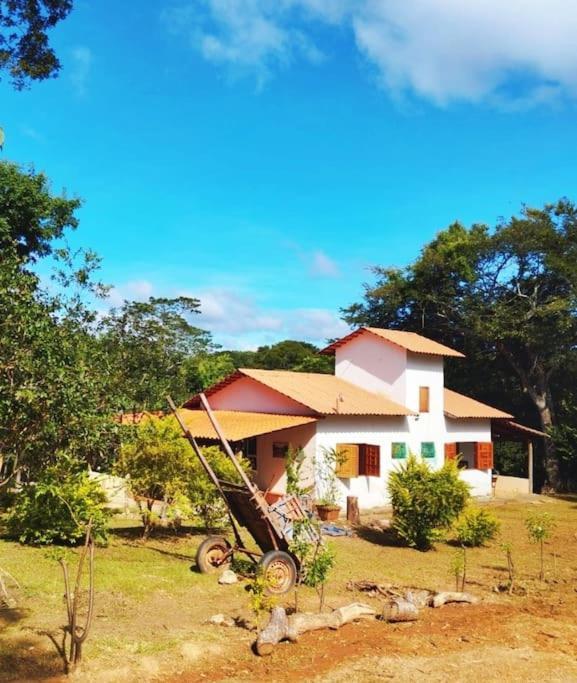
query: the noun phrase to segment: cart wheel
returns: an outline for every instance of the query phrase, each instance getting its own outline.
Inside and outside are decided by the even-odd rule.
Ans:
[[[266,553],[261,559],[259,563],[266,580],[266,593],[273,595],[281,595],[287,593],[295,585],[297,577],[297,570],[295,562],[291,556],[286,552],[274,550]]]
[[[211,573],[216,571],[222,567],[228,566],[231,561],[231,556],[225,557],[230,551],[231,545],[225,538],[217,536],[211,536],[204,540],[199,547],[196,554],[196,563],[198,568],[201,573]]]

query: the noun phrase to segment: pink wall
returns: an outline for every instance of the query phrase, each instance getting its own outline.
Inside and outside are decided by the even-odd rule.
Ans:
[[[315,445],[316,423],[305,425],[275,432],[257,437],[257,467],[256,484],[263,490],[268,490],[278,493],[286,492],[285,460],[281,458],[272,457],[273,442],[287,443],[294,448],[303,448],[305,453],[305,464],[302,469],[304,483],[314,483],[313,462]]]
[[[335,359],[335,375],[369,391],[385,394],[401,404],[405,404],[405,372],[407,364],[407,351],[385,341],[368,332],[364,332],[336,350]]]
[[[209,399],[212,408],[216,410],[231,410],[264,413],[291,414],[296,415],[314,415],[313,411],[301,404],[289,398],[282,395],[249,377],[242,377],[211,395]]]

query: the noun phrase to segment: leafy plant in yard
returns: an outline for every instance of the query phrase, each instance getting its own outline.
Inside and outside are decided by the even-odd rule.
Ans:
[[[500,547],[505,554],[507,562],[508,580],[508,590],[509,594],[513,593],[514,586],[516,574],[515,573],[515,568],[512,555],[512,544],[509,542],[503,542]]]
[[[134,430],[133,438],[122,444],[119,457],[114,470],[116,474],[126,478],[128,486],[139,506],[143,525],[143,537],[148,538],[155,522],[154,505],[156,501],[162,501],[170,508],[187,490],[192,470],[192,454],[189,446],[182,437],[180,429],[172,418],[156,418],[151,416],[142,420]]]
[[[455,578],[455,590],[458,592],[464,590],[466,579],[466,555],[464,547],[455,551],[451,557],[450,570],[450,574]]]
[[[530,541],[539,544],[540,552],[540,572],[539,576],[540,580],[544,580],[544,542],[551,537],[552,532],[557,524],[554,519],[548,512],[538,512],[530,515],[526,518],[525,523]]]
[[[46,544],[57,543],[76,544],[85,536],[87,523],[92,519],[92,533],[95,541],[106,542],[107,525],[110,514],[105,508],[106,496],[100,484],[90,478],[86,466],[66,454],[60,454],[55,464],[47,467],[34,483],[24,484],[16,497],[14,506],[8,519],[8,530],[23,543],[36,544]]]
[[[393,509],[393,529],[407,544],[420,550],[429,550],[435,541],[440,540],[464,509],[470,497],[469,486],[461,480],[457,466],[454,461],[446,461],[440,469],[434,470],[411,454],[405,463],[389,474],[388,487]]]
[[[190,472],[187,483],[186,491],[194,511],[202,521],[205,528],[209,530],[222,526],[226,519],[226,507],[220,494],[205,472],[198,458],[193,454]],[[202,451],[218,478],[233,483],[240,483],[240,476],[231,461],[217,446],[203,447]],[[247,460],[237,455],[237,459],[245,471],[249,470],[250,464]]]
[[[335,448],[329,448],[321,447],[322,456],[315,461],[315,467],[320,485],[320,495],[317,500],[317,505],[329,507],[340,507],[341,496],[338,479],[336,474],[338,467],[346,461],[346,454]]]
[[[307,486],[303,484],[303,469],[305,462],[305,458],[303,449],[290,447],[285,460],[285,469],[287,481],[286,486],[286,493],[290,495],[303,496],[310,492],[312,486]]]
[[[469,547],[478,547],[495,538],[500,528],[500,524],[498,520],[492,513],[487,510],[473,506],[468,506],[456,522],[455,527],[456,539],[461,545]]]
[[[247,590],[250,594],[250,607],[255,616],[257,630],[260,634],[261,625],[264,614],[268,613],[272,610],[276,603],[275,598],[269,594],[268,590],[269,586],[265,573],[259,568],[252,579],[247,583]]]
[[[307,519],[295,521],[293,539],[290,545],[291,552],[297,559],[299,563],[299,571],[295,591],[295,611],[298,611],[298,590],[301,584],[315,589],[319,597],[319,612],[324,608],[324,590],[329,574],[335,563],[335,555],[334,550],[323,542],[320,536],[315,539],[316,531],[312,522]]]

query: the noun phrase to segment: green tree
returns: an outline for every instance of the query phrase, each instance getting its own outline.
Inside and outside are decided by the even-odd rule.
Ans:
[[[118,476],[125,477],[131,492],[140,507],[144,538],[148,537],[153,527],[155,518],[154,505],[156,501],[162,501],[168,506],[174,505],[181,497],[185,497],[192,470],[192,455],[189,444],[182,437],[182,433],[174,418],[160,418],[150,417],[142,420],[134,430],[132,437],[124,442],[121,447],[119,457],[114,467],[114,471]]]
[[[56,76],[60,68],[60,63],[48,41],[48,31],[66,17],[72,9],[72,0],[9,0],[0,3],[0,68],[8,72],[15,88],[22,89],[32,81]]]
[[[51,253],[54,240],[61,237],[67,229],[75,229],[78,225],[78,220],[75,214],[81,204],[80,199],[70,199],[63,196],[56,195],[51,192],[48,178],[42,173],[37,173],[31,168],[24,168],[10,162],[0,162],[0,253],[8,248],[13,249],[22,260],[33,260]]]
[[[498,225],[492,230],[483,225],[474,225],[469,229],[458,223],[451,225],[425,247],[415,262],[403,269],[375,267],[376,284],[367,285],[363,301],[344,310],[344,319],[351,324],[389,327],[417,331],[464,351],[471,360],[466,374],[461,372],[461,381],[470,392],[488,400],[493,393],[503,407],[512,407],[505,389],[518,385],[530,403],[543,430],[549,432],[556,423],[556,407],[561,397],[555,394],[568,368],[575,365],[575,339],[577,335],[577,272],[574,267],[577,251],[577,210],[571,202],[562,201],[539,209],[525,208],[520,215]],[[548,484],[555,489],[561,486],[560,468],[553,440],[547,440],[545,446],[545,465]],[[456,376],[449,363],[448,376]]]
[[[200,301],[191,297],[165,298],[150,297],[146,302],[126,302],[118,309],[113,309],[102,320],[99,326],[100,344],[111,365],[111,376],[114,383],[113,394],[118,397],[118,408],[144,410],[165,408],[168,393],[179,403],[187,399],[196,387],[194,358],[212,349],[211,335],[191,324],[190,317],[199,313]]]

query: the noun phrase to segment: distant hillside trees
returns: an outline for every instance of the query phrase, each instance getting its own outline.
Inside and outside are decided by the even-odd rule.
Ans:
[[[376,266],[373,271],[377,281],[366,286],[363,300],[344,309],[344,318],[349,324],[381,326],[418,331],[465,352],[469,360],[448,363],[448,377],[455,387],[517,413],[526,414],[542,429],[555,437],[545,442],[545,476],[547,485],[558,490],[575,480],[577,445],[566,425],[577,425],[575,394],[577,351],[577,212],[575,204],[563,200],[540,209],[523,209],[521,215],[502,222],[492,229],[485,225],[474,225],[469,228],[457,223],[440,232],[423,250],[415,261],[404,269]],[[572,458],[560,457],[560,451],[573,453]]]

